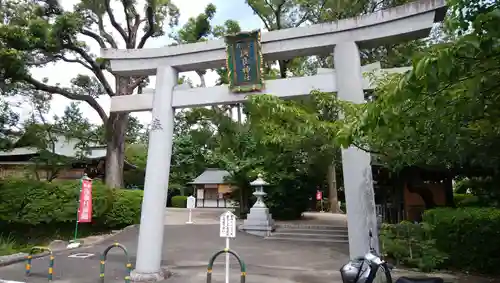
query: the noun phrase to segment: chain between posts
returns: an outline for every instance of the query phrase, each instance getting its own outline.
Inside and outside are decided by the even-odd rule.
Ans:
[[[244,262],[237,253],[229,249],[226,248],[214,254],[210,259],[207,268],[207,283],[211,283],[212,281],[212,274],[213,266],[214,262],[218,256],[224,253],[228,253],[232,255],[237,259],[240,266],[240,273],[241,271],[240,281],[241,283],[245,283],[246,277],[246,266]]]
[[[36,246],[31,248],[29,254],[26,258],[26,262],[25,267],[26,276],[29,276],[31,273],[31,268],[33,256],[34,252],[38,251],[43,252],[47,251],[48,253],[49,251],[49,262],[48,273],[47,278],[50,283],[53,279],[53,274],[54,262],[55,258],[51,249],[47,247],[44,247]]]
[[[125,283],[130,283],[130,274],[132,269],[132,265],[130,262],[130,260],[127,249],[122,245],[118,243],[115,243],[107,247],[101,255],[100,262],[100,277],[99,281],[100,283],[104,283],[105,264],[106,262],[108,252],[112,249],[116,247],[121,249],[124,253],[126,257],[126,262],[127,274],[124,278]]]

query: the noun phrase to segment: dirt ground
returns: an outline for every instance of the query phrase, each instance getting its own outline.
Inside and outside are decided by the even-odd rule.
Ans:
[[[473,275],[460,275],[457,283],[500,283],[500,278],[491,278],[481,277]]]

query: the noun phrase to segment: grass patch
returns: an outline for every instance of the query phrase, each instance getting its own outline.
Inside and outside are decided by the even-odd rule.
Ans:
[[[0,231],[6,231],[6,233],[0,234],[0,256],[8,255],[23,252],[28,253],[33,246],[47,246],[52,240],[61,240],[68,241],[73,239],[74,235],[74,223],[48,223],[41,225],[23,225],[3,223],[0,222]],[[107,234],[111,232],[111,229],[107,227],[101,227],[90,224],[83,224],[79,226],[78,237],[80,239],[90,236],[97,235]]]
[[[0,256],[12,254],[16,252],[16,242],[14,238],[10,235],[4,236],[6,235],[0,235]]]
[[[0,256],[2,256],[23,252],[24,252],[28,253],[32,246],[30,245],[23,244],[16,240],[15,237],[10,234],[4,235],[5,234],[0,234]]]

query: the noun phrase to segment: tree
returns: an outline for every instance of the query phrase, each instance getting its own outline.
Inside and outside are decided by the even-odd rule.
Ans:
[[[24,122],[23,136],[15,143],[15,147],[25,147],[36,148],[38,151],[37,156],[32,159],[34,163],[33,170],[35,176],[38,180],[44,179],[50,182],[57,177],[62,170],[71,168],[74,163],[78,161],[84,161],[88,150],[89,145],[94,143],[89,132],[91,134],[93,126],[83,115],[77,104],[73,102],[66,108],[62,117],[54,116],[52,122],[46,117],[49,111],[51,95],[41,91],[32,91],[25,94],[31,104],[32,108],[30,118]],[[73,157],[60,154],[57,147],[61,141],[70,140],[77,140],[74,149],[76,153]],[[39,174],[44,172],[44,177]]]
[[[0,98],[0,150],[10,149],[15,141],[15,137],[18,131],[16,131],[16,127],[19,121],[19,114],[12,110],[10,103],[1,97]]]
[[[336,141],[338,115],[341,105],[334,94],[327,93],[313,92],[310,97],[302,100],[285,100],[272,96],[256,96],[251,98],[247,106],[248,118],[254,130],[259,133],[261,142],[284,152],[293,152],[302,156],[303,162],[301,171],[308,171],[311,167],[315,168],[314,172],[325,177],[329,195],[332,212],[337,212],[339,208],[337,206],[338,199],[337,194],[337,171],[331,168],[340,164],[334,164],[335,160],[339,160],[340,151]],[[322,187],[325,182],[321,182],[312,185]]]
[[[345,18],[355,17],[360,15],[374,12],[378,10],[389,8],[409,2],[406,0],[387,0],[379,1],[367,0],[351,2],[331,0],[315,1],[308,0],[304,1],[288,0],[275,1],[247,0],[247,3],[260,18],[267,30],[278,30],[306,25],[335,21]],[[419,48],[425,43],[418,41],[408,43],[387,45],[375,48],[361,50],[360,54],[363,64],[380,61],[384,67],[402,66],[408,63],[412,52]],[[334,68],[331,54],[322,54],[318,56],[314,56],[278,61],[280,77],[310,75],[315,73],[318,67]],[[337,201],[337,168],[340,168],[339,155],[339,148],[331,148],[332,153],[325,155],[331,158],[329,165],[325,165],[328,169],[326,176],[332,212],[338,212]],[[309,108],[296,103],[292,108]],[[338,119],[338,112],[334,115],[330,115],[330,119]],[[262,119],[264,124],[267,119]],[[324,110],[314,109],[320,111]]]
[[[178,8],[168,0],[150,1],[142,15],[137,3],[133,1],[89,0],[81,0],[74,7],[73,11],[65,11],[56,0],[4,0],[0,9],[0,16],[5,24],[0,27],[0,74],[2,81],[6,82],[1,88],[6,92],[12,92],[19,88],[40,90],[49,93],[62,95],[68,99],[85,102],[95,110],[102,119],[105,129],[107,147],[106,166],[106,184],[112,187],[121,187],[123,182],[124,141],[129,117],[128,113],[107,113],[98,103],[96,98],[102,95],[116,96],[132,94],[135,89],[147,83],[147,77],[128,77],[113,75],[115,87],[107,77],[108,64],[90,52],[89,44],[81,39],[96,41],[100,48],[117,48],[123,46],[128,49],[143,48],[150,38],[164,36],[166,24],[173,26],[177,24],[179,13]],[[59,62],[82,65],[92,76],[79,74],[71,82],[71,87],[63,87],[35,79],[31,74],[30,67],[40,67]],[[118,14],[111,6],[118,2],[124,15],[124,23],[119,23],[117,19]],[[107,20],[111,24],[113,31],[107,28]],[[119,36],[112,36],[113,32]]]
[[[346,124],[342,130],[347,144],[356,144],[377,152],[386,165],[396,170],[408,166],[417,166],[441,171],[448,174],[448,178],[455,178],[469,180],[473,192],[485,203],[497,206],[500,202],[500,193],[495,185],[499,179],[499,155],[497,149],[499,145],[499,125],[500,104],[498,92],[499,49],[496,43],[500,35],[496,27],[500,22],[498,1],[472,3],[471,1],[452,1],[451,12],[446,24],[447,31],[450,35],[450,41],[433,45],[413,57],[413,70],[406,74],[388,76],[379,82],[375,95],[376,99],[362,106],[353,106],[354,113],[363,119]]]

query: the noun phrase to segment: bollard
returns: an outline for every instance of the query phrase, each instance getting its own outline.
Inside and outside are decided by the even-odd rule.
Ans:
[[[54,257],[53,253],[51,249],[47,247],[43,247],[37,246],[31,248],[29,254],[26,258],[26,263],[25,267],[26,271],[26,276],[29,276],[31,273],[31,267],[33,255],[35,251],[39,251],[43,252],[45,251],[49,252],[49,261],[48,274],[47,278],[50,283],[53,279]]]
[[[229,249],[224,249],[214,254],[209,261],[207,269],[207,283],[211,283],[212,277],[212,271],[214,262],[219,255],[224,253],[228,253],[233,255],[238,261],[240,266],[241,275],[240,277],[240,281],[241,283],[245,283],[246,277],[246,266],[244,262],[239,256],[238,254],[233,251]]]
[[[100,260],[100,278],[99,283],[104,283],[105,264],[108,252],[113,248],[117,247],[121,249],[124,253],[126,257],[126,261],[127,275],[124,277],[125,283],[130,283],[130,274],[132,269],[132,265],[130,261],[127,249],[122,245],[118,243],[114,243],[106,248],[102,254]]]

